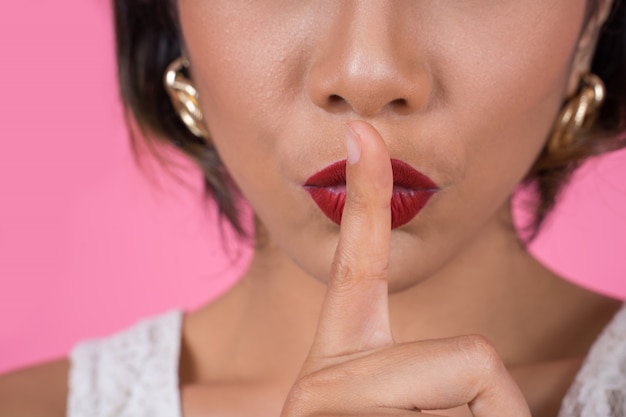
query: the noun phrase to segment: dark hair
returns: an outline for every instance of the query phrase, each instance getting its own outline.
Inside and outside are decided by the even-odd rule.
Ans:
[[[137,137],[131,128],[131,138],[136,158],[139,149],[138,140],[148,139],[176,146],[193,159],[203,172],[205,196],[215,199],[220,216],[224,216],[241,237],[248,236],[240,220],[237,201],[240,194],[223,166],[215,149],[191,133],[180,120],[175,111],[163,84],[163,79],[166,68],[172,61],[180,56],[182,51],[182,41],[178,24],[177,11],[173,0],[114,0],[114,12],[119,86],[124,104],[127,110],[127,117],[133,126],[135,121],[143,134],[142,138]],[[154,147],[149,147],[150,151],[155,151]],[[157,153],[159,161],[163,161]]]
[[[594,125],[587,131],[580,132],[573,144],[557,154],[551,153],[545,148],[531,168],[523,183],[532,194],[530,205],[534,216],[523,232],[526,244],[535,238],[544,222],[556,203],[560,192],[570,179],[572,174],[587,158],[615,150],[626,146],[626,63],[626,3],[622,0],[615,0],[609,18],[601,31],[590,71],[599,76],[606,86],[607,95]],[[599,4],[597,0],[593,0],[589,8],[591,13]]]
[[[220,214],[226,218],[240,235],[245,235],[237,209],[238,192],[224,168],[215,149],[190,133],[177,116],[163,85],[163,75],[167,66],[182,53],[182,42],[176,7],[172,0],[113,0],[114,6],[119,83],[123,102],[145,135],[155,140],[175,145],[192,158],[204,173],[205,195],[214,198]],[[617,149],[626,145],[626,137],[618,135],[626,130],[626,1],[615,0],[610,17],[601,32],[591,70],[604,81],[607,89],[607,96],[592,131],[588,132],[570,149],[562,154],[555,155],[544,150],[530,170],[524,182],[535,190],[536,200],[533,204],[533,220],[530,226],[529,240],[535,236],[554,205],[561,190],[577,167],[590,156]],[[598,0],[590,0],[591,9],[598,5]],[[133,136],[134,146],[138,139]]]

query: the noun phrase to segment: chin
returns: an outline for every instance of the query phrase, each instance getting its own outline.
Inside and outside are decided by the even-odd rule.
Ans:
[[[403,268],[400,270],[394,268],[392,263],[389,270],[388,289],[389,294],[398,294],[420,285],[429,279],[430,274],[425,274],[424,270],[417,271],[413,268]]]
[[[425,279],[420,280],[416,280],[414,276],[412,279],[404,279],[394,278],[390,277],[388,283],[388,294],[397,294],[401,293],[422,283]]]
[[[414,255],[418,249],[411,249],[409,257],[406,251],[399,253],[393,250],[390,254],[390,263],[388,273],[388,290],[389,294],[398,294],[420,285],[426,281],[434,274],[437,269],[437,265],[432,263],[425,262],[421,256]],[[328,250],[320,257],[328,262],[311,262],[312,259],[303,262],[296,262],[303,271],[317,281],[327,285],[330,272],[330,267],[334,253],[334,245],[333,248]]]

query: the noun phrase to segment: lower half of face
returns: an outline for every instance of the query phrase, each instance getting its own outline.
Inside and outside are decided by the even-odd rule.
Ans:
[[[226,166],[274,240],[304,270],[320,280],[327,279],[340,228],[323,214],[304,187],[307,179],[329,165],[345,159],[344,124],[350,120],[365,120],[375,126],[386,141],[391,157],[405,162],[430,177],[439,189],[414,219],[392,231],[390,281],[393,288],[405,288],[437,272],[467,247],[503,205],[542,149],[563,99],[585,11],[585,0],[472,0],[419,2],[399,0],[395,2],[326,0],[311,2],[220,0],[179,0],[180,17],[194,81],[200,92],[203,111],[214,142]]]

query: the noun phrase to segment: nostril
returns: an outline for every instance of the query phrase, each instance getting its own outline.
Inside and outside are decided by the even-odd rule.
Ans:
[[[405,99],[395,99],[389,103],[389,106],[394,109],[400,109],[404,108],[408,106],[407,100]]]
[[[361,100],[356,108],[353,107],[354,102],[352,103],[347,100],[342,96],[337,94],[331,94],[326,96],[325,105],[326,110],[335,113],[341,113],[349,111],[355,111],[362,115],[369,114],[374,114],[382,109],[387,110],[401,114],[405,114],[410,111],[410,105],[408,100],[403,98],[394,99],[382,107],[371,108],[370,99],[366,100]]]
[[[404,99],[395,99],[388,103],[388,104],[387,108],[391,111],[398,114],[407,114],[411,112],[412,111],[411,106],[411,105],[408,100]]]
[[[329,96],[328,100],[330,104],[331,104],[335,105],[344,101],[344,100],[341,96],[334,94],[330,96]]]
[[[348,104],[344,98],[339,95],[335,94],[331,94],[333,95],[328,96],[327,101],[328,108],[332,110],[333,111],[346,111],[348,106]]]

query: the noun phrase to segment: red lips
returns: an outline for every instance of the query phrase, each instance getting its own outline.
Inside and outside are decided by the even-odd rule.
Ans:
[[[432,180],[403,161],[391,159],[394,184],[391,202],[391,229],[397,228],[411,221],[428,202],[431,197],[439,189]],[[340,224],[346,198],[346,160],[334,163],[310,177],[306,182],[304,186],[323,213],[335,223]]]

